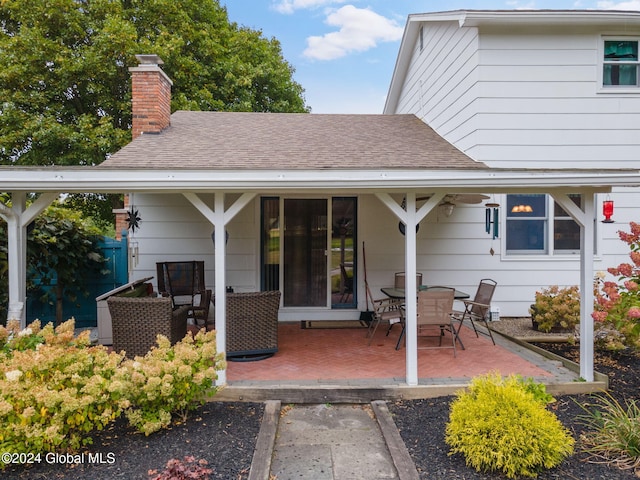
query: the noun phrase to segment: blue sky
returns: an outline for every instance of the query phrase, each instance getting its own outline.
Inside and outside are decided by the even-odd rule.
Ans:
[[[275,37],[281,42],[284,57],[296,70],[293,78],[305,88],[305,98],[313,113],[382,113],[407,16],[412,13],[422,13],[461,9],[603,9],[640,10],[640,0],[601,1],[595,0],[464,0],[255,0],[219,0],[227,9],[230,21],[261,31],[266,38]]]

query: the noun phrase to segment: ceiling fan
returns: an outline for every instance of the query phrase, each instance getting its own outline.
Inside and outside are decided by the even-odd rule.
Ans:
[[[479,204],[491,197],[483,194],[447,194],[443,199],[442,204],[447,202],[451,203],[455,205],[458,203],[467,204]],[[427,200],[432,197],[430,196],[416,197],[416,201],[422,201]]]

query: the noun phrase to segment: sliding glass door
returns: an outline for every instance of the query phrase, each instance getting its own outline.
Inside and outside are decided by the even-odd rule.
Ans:
[[[284,199],[284,217],[283,302],[283,306],[327,306],[327,203],[326,199]]]
[[[261,202],[261,286],[263,290],[282,290],[284,307],[313,307],[354,308],[356,301],[354,290],[355,274],[355,221],[356,199],[339,197],[318,199],[265,197]]]

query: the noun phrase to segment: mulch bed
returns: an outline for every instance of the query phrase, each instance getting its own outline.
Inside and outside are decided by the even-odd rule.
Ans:
[[[85,450],[96,458],[100,453],[107,463],[91,463],[85,455],[84,463],[57,463],[9,468],[0,474],[7,479],[85,479],[89,480],[132,479],[147,480],[163,470],[169,460],[189,456],[206,460],[213,471],[209,479],[241,480],[247,479],[263,412],[263,404],[211,402],[191,413],[187,422],[147,437],[129,430],[121,420],[107,430],[94,435],[94,444]],[[444,442],[444,432],[453,396],[435,399],[389,402],[389,408],[422,478],[432,480],[450,480],[501,479],[506,477],[496,474],[481,474],[466,466],[461,455],[448,456],[448,446]],[[637,398],[640,394],[640,357],[632,354],[597,352],[595,358],[596,370],[610,376],[610,392],[618,399]],[[538,478],[544,480],[616,480],[638,478],[632,471],[623,471],[600,464],[588,463],[586,455],[578,452],[554,469],[541,473]],[[591,401],[593,397],[586,395],[556,397],[558,401],[550,407],[566,427],[578,438],[583,428],[575,418],[583,413],[577,402]],[[573,360],[577,359],[579,347],[566,344],[544,344],[538,345]]]
[[[448,447],[444,441],[444,433],[449,414],[449,407],[454,397],[441,397],[443,398],[409,401],[400,401],[389,404],[389,408],[420,474],[420,478],[432,480],[451,480],[502,479],[504,475],[479,473],[465,465],[464,456],[458,455],[448,456]],[[594,361],[596,370],[609,376],[610,382],[610,393],[619,400],[640,398],[640,356],[626,353],[597,352]],[[590,480],[618,480],[638,478],[640,475],[628,470],[624,471],[602,464],[590,463],[586,454],[580,452],[576,441],[576,453],[556,468],[541,473],[537,478],[544,480],[567,480],[571,479]],[[578,403],[593,403],[594,399],[591,395],[556,396],[557,401],[549,407],[572,433],[575,439],[579,439],[581,432],[585,430],[576,417],[585,413]],[[579,346],[562,343],[542,343],[538,346],[575,361],[579,354]]]
[[[44,479],[65,479],[108,480],[114,479],[133,480],[148,480],[164,470],[168,461],[175,458],[183,460],[185,456],[192,456],[197,460],[205,460],[214,473],[209,474],[209,479],[236,480],[247,479],[264,410],[263,404],[212,402],[190,413],[186,423],[176,424],[171,427],[146,437],[127,428],[125,421],[120,420],[106,430],[93,436],[94,443],[85,450],[85,455],[79,463],[68,462],[64,457],[49,463],[43,458],[41,464],[9,468],[0,473],[2,479]],[[100,454],[104,463],[100,463]]]

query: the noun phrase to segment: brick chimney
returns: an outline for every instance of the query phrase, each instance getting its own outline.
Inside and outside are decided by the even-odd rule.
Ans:
[[[132,84],[132,140],[143,134],[157,134],[170,125],[171,103],[171,90],[172,82],[160,67],[164,62],[156,55],[135,55],[140,65],[130,68]]]

